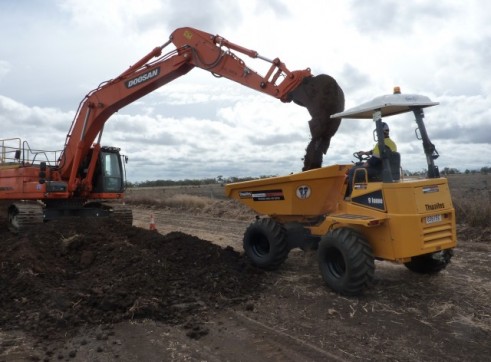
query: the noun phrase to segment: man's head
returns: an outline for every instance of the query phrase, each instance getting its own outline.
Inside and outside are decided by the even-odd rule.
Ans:
[[[382,126],[384,134],[387,137],[389,135],[389,131],[390,131],[388,124],[384,122],[382,122]]]

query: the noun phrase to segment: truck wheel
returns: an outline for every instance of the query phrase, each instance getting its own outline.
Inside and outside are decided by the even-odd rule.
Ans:
[[[421,274],[435,274],[446,268],[449,263],[453,255],[453,250],[445,250],[435,253],[422,255],[414,257],[408,262],[403,264],[409,269],[414,272]]]
[[[366,240],[355,230],[347,228],[338,228],[328,233],[321,239],[318,251],[319,265],[322,277],[328,286],[335,291],[343,295],[353,296],[360,294],[372,282],[375,268],[374,257],[370,246]]]
[[[252,263],[261,268],[269,270],[277,269],[288,257],[289,250],[287,241],[285,231],[282,225],[269,218],[263,218],[249,225],[245,232],[243,240],[243,246],[245,253]]]

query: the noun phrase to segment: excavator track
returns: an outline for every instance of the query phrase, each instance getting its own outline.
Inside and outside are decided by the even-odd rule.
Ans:
[[[111,218],[120,222],[127,225],[131,226],[133,223],[133,214],[131,208],[123,204],[104,204],[107,205],[111,208]]]
[[[42,204],[35,202],[23,201],[11,204],[8,208],[8,227],[11,232],[16,233],[20,233],[28,230],[32,227],[42,224],[45,220],[45,210]],[[77,216],[73,208],[71,217],[79,217],[81,221],[86,217],[95,216],[100,216],[114,220],[127,225],[132,225],[133,221],[133,214],[131,208],[123,204],[115,203],[97,203],[96,206],[92,205],[87,208],[93,210],[89,212],[80,212]],[[47,217],[46,220],[58,219],[64,217],[58,215],[58,217]]]
[[[9,230],[14,233],[18,233],[23,231],[33,226],[41,224],[44,220],[43,207],[42,205],[36,202],[17,202],[9,206],[8,213],[8,224]]]

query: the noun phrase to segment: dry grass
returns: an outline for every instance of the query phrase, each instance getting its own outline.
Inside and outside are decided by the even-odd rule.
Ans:
[[[491,227],[491,175],[476,174],[468,175],[463,174],[461,175],[452,175],[448,176],[449,184],[456,213],[457,223],[462,224],[466,224],[473,227]]]
[[[172,207],[176,208],[185,209],[203,209],[210,205],[214,201],[210,199],[203,197],[191,195],[182,195],[174,195],[160,202],[162,206]]]
[[[456,216],[458,224],[467,224],[473,227],[491,227],[491,197],[486,197],[487,195],[483,197],[479,197],[479,195],[467,195],[462,197],[454,196],[453,201],[456,212]]]
[[[194,195],[176,194],[165,198],[157,199],[159,198],[143,197],[134,197],[125,200],[129,203],[138,204],[149,206],[153,206],[163,208],[170,208],[192,210],[199,210],[203,209],[207,207],[214,202],[213,200],[205,197],[195,196]]]
[[[175,194],[165,198],[139,197],[126,198],[127,204],[142,205],[152,208],[160,209],[165,208],[177,210],[184,210],[189,213],[204,214],[215,217],[242,220],[251,220],[255,215],[253,211],[246,206],[234,200],[218,200],[207,197],[184,194]]]

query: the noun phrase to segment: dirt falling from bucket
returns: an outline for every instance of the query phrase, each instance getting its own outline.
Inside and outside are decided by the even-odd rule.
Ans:
[[[294,90],[290,95],[295,103],[300,105],[306,107],[312,119],[308,122],[312,138],[306,149],[306,153],[304,157],[304,162],[303,171],[318,168],[322,166],[323,155],[327,152],[331,139],[337,131],[342,120],[338,118],[332,119],[330,115],[343,111],[345,103],[344,94],[342,90],[334,78],[326,74],[322,74],[312,77],[306,78],[301,85]]]

